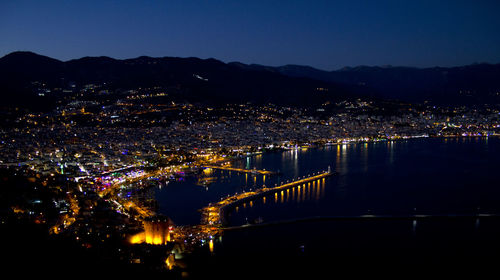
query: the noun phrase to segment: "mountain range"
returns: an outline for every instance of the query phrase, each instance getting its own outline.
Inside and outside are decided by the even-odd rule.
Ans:
[[[215,59],[165,57],[157,58],[142,56],[137,58],[120,60],[107,57],[87,57],[66,61],[62,61],[30,52],[14,52],[0,58],[0,93],[6,104],[14,106],[32,101],[38,104],[40,99],[34,91],[33,83],[42,83],[51,88],[63,88],[71,84],[79,86],[92,83],[106,84],[107,88],[113,90],[152,87],[162,87],[174,89],[190,102],[220,103],[224,104],[237,102],[272,103],[296,105],[303,105],[349,98],[365,97],[381,99],[389,99],[420,103],[426,101],[438,104],[457,104],[500,103],[500,64],[476,64],[458,67],[443,67],[421,68],[384,66],[380,67],[362,66],[331,71],[326,71],[307,66],[291,65],[275,67],[235,62],[225,63]]]

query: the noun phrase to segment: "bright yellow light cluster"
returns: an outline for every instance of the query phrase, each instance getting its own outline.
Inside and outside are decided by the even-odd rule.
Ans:
[[[141,232],[137,234],[130,237],[129,242],[132,244],[140,244],[145,242],[146,241],[145,232]]]

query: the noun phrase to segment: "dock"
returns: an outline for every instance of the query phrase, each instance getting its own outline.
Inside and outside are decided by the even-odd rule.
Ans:
[[[263,175],[275,175],[280,173],[278,172],[271,171],[265,170],[257,170],[256,168],[252,169],[247,169],[237,168],[226,166],[222,166],[208,165],[202,167],[207,168],[232,171],[233,171],[241,173],[247,173]]]

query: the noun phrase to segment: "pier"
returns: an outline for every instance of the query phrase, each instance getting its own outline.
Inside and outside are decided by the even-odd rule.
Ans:
[[[298,178],[289,182],[286,182],[271,188],[264,187],[255,191],[241,193],[225,198],[220,201],[202,209],[202,225],[212,226],[217,225],[222,227],[226,225],[226,215],[236,206],[277,192],[293,188],[302,184],[328,177],[334,175],[335,173],[331,171],[329,166],[328,171],[319,172],[311,175]]]
[[[247,173],[263,175],[274,175],[279,173],[277,172],[265,170],[257,170],[256,168],[252,169],[247,169],[237,168],[226,166],[220,166],[210,165],[208,166],[203,166],[204,168],[208,168],[215,169],[233,171],[243,173]]]

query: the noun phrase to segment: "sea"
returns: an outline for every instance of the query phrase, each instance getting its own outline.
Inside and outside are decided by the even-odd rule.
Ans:
[[[269,187],[330,168],[335,175],[241,205],[228,215],[229,228],[212,241],[213,246],[201,246],[197,253],[185,258],[193,276],[211,275],[216,276],[261,275],[278,277],[321,275],[337,276],[347,271],[353,274],[370,271],[414,273],[436,270],[456,272],[466,268],[481,271],[495,266],[500,260],[500,137],[449,137],[445,138],[427,138],[332,145],[314,148],[304,148],[254,155],[232,162],[232,167],[276,171],[277,175],[259,175],[223,170],[207,169],[198,177],[184,177],[157,188],[155,194],[161,213],[168,216],[178,225],[194,225],[200,222],[200,209],[229,195],[253,190],[265,186]]]

